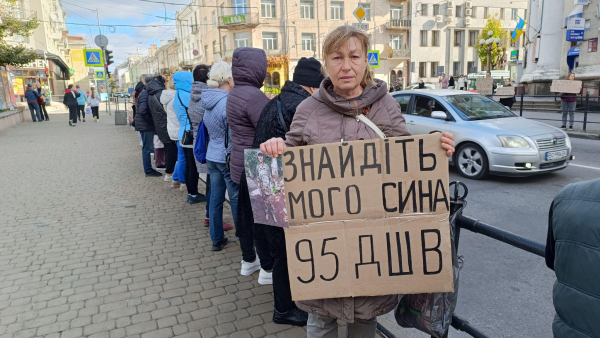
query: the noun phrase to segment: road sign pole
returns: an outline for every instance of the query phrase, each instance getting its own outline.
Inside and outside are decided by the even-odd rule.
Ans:
[[[110,116],[111,115],[112,115],[110,111],[111,107],[110,106],[110,94],[108,76],[107,77],[108,72],[108,68],[106,64],[104,62],[103,69],[104,67],[106,88],[108,98],[107,101],[107,110]],[[100,37],[102,35],[99,16],[99,11],[100,10],[96,9],[97,16],[97,20],[99,32]],[[102,53],[102,58],[105,59],[105,53],[104,55],[105,47],[103,46],[101,47]],[[100,94],[99,88],[97,88],[97,89]]]

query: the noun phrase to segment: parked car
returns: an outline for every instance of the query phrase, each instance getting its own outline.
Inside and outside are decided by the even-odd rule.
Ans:
[[[131,96],[132,95],[127,92],[115,92],[114,94],[113,92],[113,97],[126,98],[130,98]]]
[[[507,176],[525,176],[550,172],[566,168],[570,160],[574,159],[570,140],[566,133],[556,127],[517,116],[499,103],[479,94],[463,91],[447,89],[445,90],[415,90],[390,93],[401,106],[409,131],[414,134],[427,134],[433,131],[451,132],[455,135],[456,151],[449,163],[455,165],[459,174],[464,177],[475,179],[482,179],[488,174]]]
[[[419,89],[418,86],[420,85],[417,83],[413,83],[415,84],[411,84],[406,87],[405,90],[408,90]],[[434,84],[430,83],[425,83],[425,88],[423,89],[436,89],[436,87]]]

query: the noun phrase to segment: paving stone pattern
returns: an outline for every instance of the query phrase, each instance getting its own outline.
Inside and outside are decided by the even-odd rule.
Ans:
[[[0,338],[53,337],[132,337],[151,338],[174,337],[306,337],[305,329],[272,323],[272,287],[257,284],[258,273],[247,277],[239,275],[241,252],[233,231],[226,232],[232,243],[222,252],[212,252],[208,228],[203,226],[205,204],[185,204],[185,193],[171,189],[161,178],[146,178],[143,173],[138,135],[128,126],[114,126],[114,117],[101,114],[100,123],[89,121],[69,128],[66,114],[50,114],[51,122],[24,123],[1,133],[0,141]],[[227,206],[225,220],[231,222],[231,213]]]

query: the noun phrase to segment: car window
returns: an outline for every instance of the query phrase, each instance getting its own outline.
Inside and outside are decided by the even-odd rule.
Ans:
[[[394,97],[399,104],[401,108],[401,110],[403,114],[407,114],[408,112],[408,107],[410,102],[411,96],[412,95],[398,95]]]
[[[481,95],[476,94],[468,95],[451,95],[444,97],[445,101],[451,105],[456,113],[464,120],[474,120],[491,119],[511,117],[515,117],[516,115],[497,102]]]
[[[414,107],[414,111],[413,114],[425,117],[431,117],[431,113],[434,111],[444,111],[447,115],[447,111],[440,102],[430,97],[422,96],[416,96]]]

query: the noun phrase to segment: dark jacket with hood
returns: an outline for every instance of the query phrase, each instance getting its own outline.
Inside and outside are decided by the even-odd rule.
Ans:
[[[247,48],[237,48],[233,55],[232,69],[233,79],[235,84],[230,92],[227,103],[227,119],[233,136],[232,140],[233,146],[230,165],[231,178],[235,183],[239,184],[242,173],[244,169],[244,150],[252,147],[256,131],[256,126],[260,117],[262,110],[269,100],[266,96],[260,89],[263,84],[266,75],[267,59],[263,49]]]
[[[70,89],[65,89],[65,94],[63,100],[63,104],[64,104],[69,107],[76,106],[78,106],[78,102],[77,99],[80,95],[79,93],[75,91]]]
[[[27,101],[33,103],[33,102],[37,103],[38,102],[37,99],[42,96],[41,95],[36,89],[32,89],[31,87],[25,91],[24,95]]]
[[[166,89],[164,83],[156,80],[151,82],[150,82],[146,88],[146,90],[148,97],[148,105],[154,124],[156,134],[162,143],[165,144],[173,142],[169,136],[167,129],[167,114],[163,106],[160,102],[162,91]]]
[[[139,95],[137,99],[137,109],[136,114],[134,119],[135,127],[135,131],[155,131],[154,123],[153,119],[148,103],[148,93],[145,87],[144,89]],[[148,83],[146,87],[150,86],[153,82]]]

